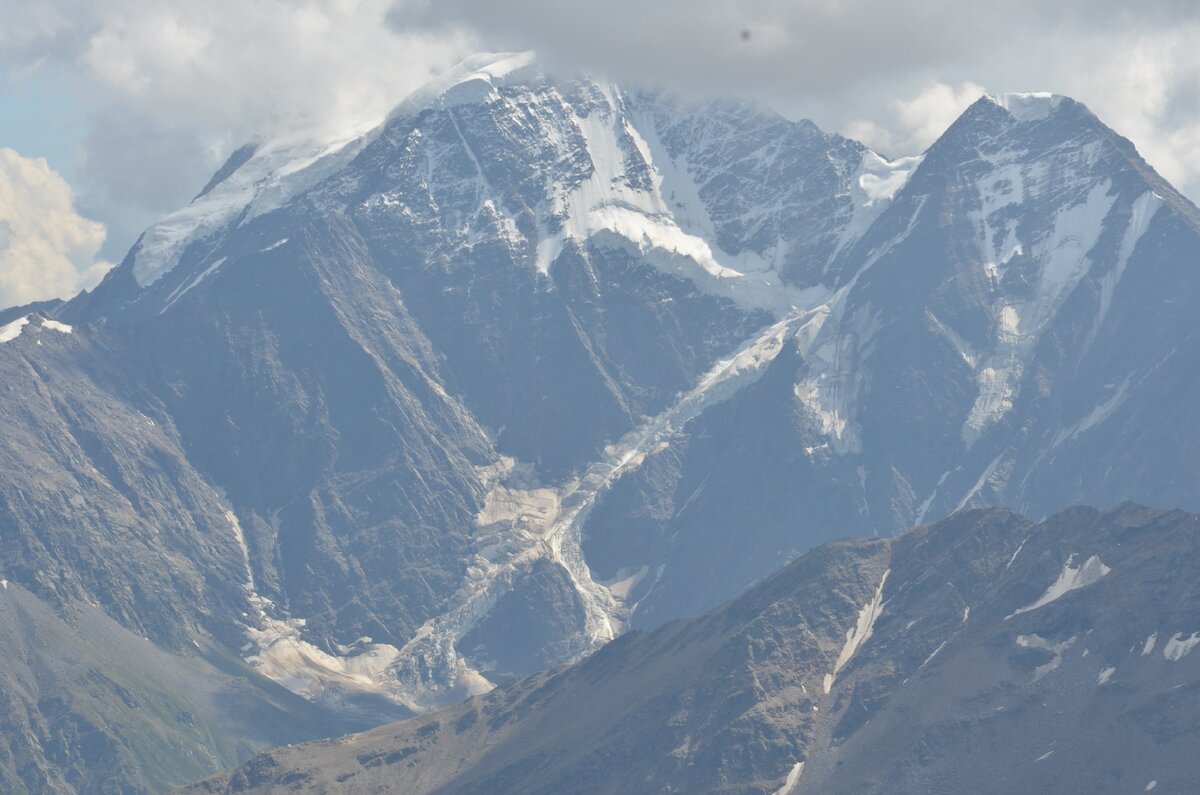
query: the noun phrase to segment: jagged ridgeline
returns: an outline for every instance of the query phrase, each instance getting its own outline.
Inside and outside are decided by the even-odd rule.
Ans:
[[[625,635],[581,663],[514,683],[445,710],[359,735],[263,754],[236,770],[185,790],[193,795],[237,792],[516,793],[854,793],[1192,792],[1200,785],[1200,763],[1191,751],[1200,739],[1200,593],[1195,586],[1200,516],[1126,505],[1105,514],[1075,507],[1038,523],[1003,509],[973,510],[894,538],[834,542],[815,550],[705,616]]]
[[[625,632],[704,612],[829,538],[894,533],[967,507],[1005,504],[1039,517],[1076,502],[1106,506],[1124,498],[1197,510],[1196,338],[1190,311],[1200,284],[1197,210],[1081,104],[1053,95],[982,97],[922,156],[889,161],[857,143],[743,102],[697,102],[578,75],[548,75],[529,54],[474,57],[402,103],[376,130],[335,141],[263,140],[239,149],[190,205],[152,226],[99,288],[68,303],[4,314],[0,336],[0,576],[54,625],[65,643],[76,643],[86,615],[106,615],[113,632],[190,665],[218,653],[222,672],[326,717],[287,725],[312,737],[439,707],[585,655]],[[92,757],[79,745],[51,751],[37,722],[47,699],[79,692],[78,666],[68,679],[6,686],[5,696],[34,717],[5,733],[4,781],[71,789],[51,771]],[[285,740],[243,710],[203,706],[184,713],[231,717],[193,745],[244,738],[227,753],[204,752],[188,770],[143,776],[144,758],[97,779],[157,789]],[[104,759],[129,753],[128,735],[101,727]],[[65,697],[64,715],[79,719],[79,703]]]

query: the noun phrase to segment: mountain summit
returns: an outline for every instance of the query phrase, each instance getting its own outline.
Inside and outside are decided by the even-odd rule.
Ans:
[[[166,309],[220,269],[221,240],[288,205],[322,213],[390,215],[404,211],[439,221],[436,244],[449,255],[499,234],[509,246],[514,259],[545,277],[559,255],[605,237],[671,274],[691,277],[702,290],[750,307],[785,312],[792,304],[811,305],[813,293],[791,294],[790,283],[821,284],[831,257],[883,207],[911,162],[890,163],[859,144],[822,133],[809,122],[792,123],[757,106],[737,102],[685,103],[660,93],[625,90],[609,82],[585,77],[553,78],[542,71],[531,53],[475,56],[402,102],[381,126],[357,138],[320,143],[283,139],[240,148],[191,206],[167,217],[144,234],[126,261],[89,302],[89,315],[111,317],[139,305],[133,316]],[[393,203],[368,207],[361,203],[381,197]]]

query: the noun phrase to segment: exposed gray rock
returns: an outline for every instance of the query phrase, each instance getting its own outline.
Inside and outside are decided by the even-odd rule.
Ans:
[[[1153,780],[1166,791],[1190,791],[1200,783],[1200,764],[1192,753],[1198,733],[1200,593],[1195,586],[1200,517],[1127,505],[1107,514],[1076,507],[1039,524],[999,509],[969,511],[893,539],[838,542],[820,547],[711,614],[619,639],[580,664],[526,679],[438,713],[341,739],[265,754],[232,773],[187,788],[186,793],[310,792],[385,793],[944,792],[1141,791]]]

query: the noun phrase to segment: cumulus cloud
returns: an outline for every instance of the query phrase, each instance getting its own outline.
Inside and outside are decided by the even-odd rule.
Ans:
[[[57,297],[67,298],[98,283],[111,264],[95,259],[106,233],[103,225],[83,217],[75,210],[73,192],[64,179],[41,158],[26,158],[9,148],[0,148],[0,307],[14,306]]]
[[[956,88],[939,82],[923,88],[912,97],[893,100],[887,105],[894,115],[893,122],[889,127],[868,119],[856,119],[847,123],[843,132],[881,152],[921,152],[940,136],[966,108],[987,91],[981,86],[971,82],[964,83]]]
[[[254,136],[303,131],[321,138],[369,128],[410,91],[480,47],[466,31],[393,30],[384,24],[391,0],[106,0],[102,4],[84,0],[0,0],[0,69],[28,75],[44,69],[68,73],[78,103],[88,111],[88,129],[79,142],[80,205],[107,224],[117,239],[105,252],[118,258],[145,224],[190,200],[229,152]]]
[[[960,0],[734,0],[609,0],[605,2],[565,3],[558,0],[398,0],[390,18],[395,29],[466,32],[501,48],[533,48],[551,59],[606,71],[619,78],[664,83],[683,90],[756,94],[788,115],[809,117],[825,128],[865,139],[888,154],[912,154],[928,146],[960,110],[984,92],[1047,90],[1070,95],[1089,105],[1101,118],[1134,142],[1153,165],[1192,196],[1200,196],[1200,58],[1195,43],[1200,37],[1200,7],[1190,0],[1061,0],[993,0],[987,3],[965,3]]]

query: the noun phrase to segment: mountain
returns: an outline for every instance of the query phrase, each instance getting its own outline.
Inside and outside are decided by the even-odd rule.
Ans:
[[[116,623],[96,606],[75,605],[64,615],[13,582],[0,580],[0,652],[3,656],[0,685],[0,790],[17,793],[134,792],[160,791],[239,762],[262,748],[337,735],[374,724],[348,719],[310,703],[256,673],[225,648],[199,641],[192,656],[173,655]]]
[[[250,793],[266,791],[616,793],[685,792],[798,793],[1129,791],[1192,791],[1200,781],[1200,765],[1189,751],[1198,740],[1195,713],[1200,706],[1200,658],[1191,653],[1200,640],[1200,594],[1195,587],[1200,516],[1127,505],[1107,513],[1073,507],[1038,524],[1003,509],[973,510],[894,538],[831,543],[814,550],[737,598],[702,617],[676,622],[649,633],[631,632],[581,663],[520,681],[443,711],[354,736],[260,755],[236,771],[189,788],[188,793]]]
[[[780,273],[824,268],[862,213],[847,187],[861,168],[887,169],[860,145],[749,106],[722,103],[694,106],[584,78],[552,81],[527,56],[475,58],[399,107],[384,125],[364,136],[328,144],[288,138],[239,148],[190,206],[153,226],[99,288],[70,302],[6,312],[1,332],[0,577],[31,602],[32,627],[65,648],[88,648],[82,612],[98,609],[113,621],[114,645],[152,643],[179,664],[163,682],[195,675],[223,682],[196,647],[218,650],[340,716],[288,702],[294,723],[283,733],[251,706],[226,737],[228,698],[182,708],[137,730],[174,737],[175,713],[222,726],[209,735],[181,734],[193,761],[159,770],[116,716],[127,691],[135,705],[155,703],[170,689],[132,688],[121,661],[66,653],[66,673],[31,689],[23,671],[3,691],[31,718],[5,734],[14,760],[9,781],[29,788],[91,786],[88,778],[47,783],[50,769],[96,770],[95,785],[156,790],[270,745],[321,736],[391,719],[492,687],[479,668],[499,679],[573,659],[619,633],[620,599],[591,579],[579,550],[577,517],[635,457],[620,441],[661,417],[696,410],[740,379],[740,345],[806,292],[786,288]],[[104,742],[46,749],[53,698]],[[98,675],[126,684],[97,694],[87,684]],[[251,690],[264,684],[243,666],[230,674]]]
[[[189,516],[164,515],[156,523],[188,530],[161,543],[208,580],[167,606],[152,603],[173,589],[158,586],[119,598],[127,623],[157,630],[156,639],[178,643],[191,623],[236,649],[251,635],[250,662],[301,694],[341,706],[377,692],[416,710],[491,686],[479,671],[503,678],[567,660],[618,634],[626,606],[616,589],[594,581],[579,549],[578,528],[595,496],[635,463],[657,426],[695,414],[745,377],[744,343],[825,288],[792,288],[783,279],[821,277],[858,227],[887,200],[854,187],[858,174],[892,168],[860,145],[748,105],[695,105],[586,78],[551,79],[525,55],[475,58],[402,104],[381,127],[363,137],[324,148],[290,140],[241,148],[190,206],[152,227],[98,289],[54,313],[76,331],[60,343],[74,348],[60,378],[89,378],[62,391],[98,395],[79,410],[97,414],[108,403],[122,415],[89,420],[99,441],[160,432],[163,455],[143,462],[139,448],[105,453],[135,496],[164,511],[182,496]],[[148,561],[105,551],[78,576],[103,583],[140,581]],[[96,588],[81,586],[53,595],[90,598]]]
[[[762,573],[821,540],[847,535],[889,534],[973,506],[1006,505],[1040,518],[1070,504],[1110,505],[1126,499],[1196,510],[1194,424],[1187,396],[1198,391],[1191,362],[1200,355],[1189,307],[1200,297],[1200,225],[1196,209],[1152,171],[1128,144],[1077,102],[1051,94],[980,98],[929,150],[870,228],[835,260],[836,288],[829,301],[795,315],[770,341],[776,354],[759,381],[693,419],[672,442],[606,493],[583,530],[585,555],[600,578],[619,571],[656,571],[653,587],[643,593],[632,623],[649,627],[733,596]]]
[[[1197,211],[1082,105],[1052,94],[981,98],[924,156],[888,161],[859,144],[745,102],[688,100],[581,75],[549,74],[527,54],[475,56],[406,100],[376,129],[321,142],[294,135],[240,147],[190,205],[156,223],[96,289],[69,302],[6,314],[0,332],[0,576],[64,621],[69,643],[82,643],[76,611],[90,607],[189,666],[213,648],[244,663],[234,678],[267,677],[320,709],[296,731],[328,734],[325,709],[361,727],[437,708],[594,651],[632,627],[647,629],[715,607],[820,542],[849,535],[887,535],[967,507],[1006,503],[1041,517],[1077,500],[1106,506],[1121,498],[1192,509],[1194,423],[1186,414],[1196,340],[1186,307],[1196,285]],[[251,721],[239,754],[281,741]],[[13,746],[44,761],[36,732],[21,730]],[[33,715],[46,699],[10,686]],[[77,693],[80,678],[64,677],[52,689]]]

